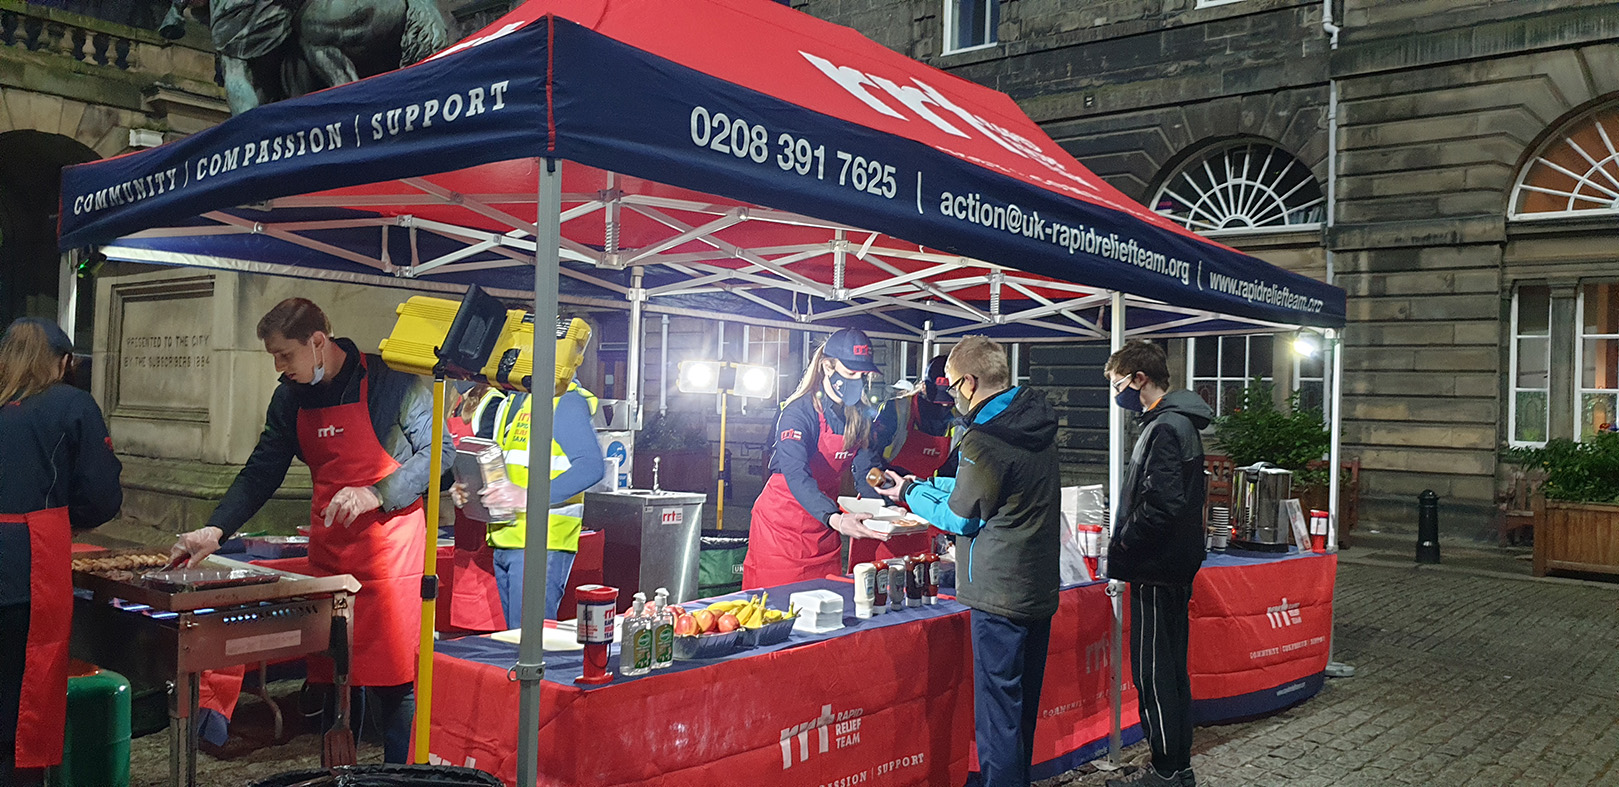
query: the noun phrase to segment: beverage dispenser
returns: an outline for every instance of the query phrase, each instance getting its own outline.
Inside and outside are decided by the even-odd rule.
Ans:
[[[1237,468],[1233,478],[1231,521],[1232,535],[1237,547],[1270,551],[1285,551],[1292,540],[1291,524],[1281,512],[1281,502],[1291,497],[1291,472],[1262,461],[1253,465]]]

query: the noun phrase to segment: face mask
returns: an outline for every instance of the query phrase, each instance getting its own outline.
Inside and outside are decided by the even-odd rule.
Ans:
[[[967,417],[971,409],[971,397],[963,392],[962,388],[968,376],[964,375],[956,381],[955,385],[946,387],[945,391],[949,396],[953,405],[954,412],[963,419]]]
[[[321,352],[313,347],[311,342],[312,350],[314,354],[316,366],[309,385],[315,385],[321,383],[324,378],[325,372],[323,356]]]
[[[834,392],[844,406],[855,406],[862,403],[865,391],[865,380],[863,376],[846,377],[834,371],[831,377],[832,381],[831,386]]]
[[[1141,398],[1141,393],[1140,389],[1128,387],[1127,383],[1124,389],[1116,393],[1115,402],[1123,409],[1133,412],[1143,412],[1144,408]]]

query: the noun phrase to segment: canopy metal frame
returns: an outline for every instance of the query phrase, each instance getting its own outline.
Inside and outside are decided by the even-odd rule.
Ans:
[[[913,324],[917,312],[952,317],[963,323],[934,332],[940,338],[963,335],[990,326],[1018,326],[1040,333],[1019,342],[1107,340],[1109,332],[1096,316],[1082,314],[1111,302],[1109,291],[1045,278],[992,263],[906,244],[877,232],[775,209],[623,192],[611,173],[607,190],[560,194],[558,257],[560,274],[657,310],[659,299],[724,291],[770,311],[783,323],[806,329],[833,330],[850,317],[867,315],[895,326],[891,338],[922,340],[926,330]],[[309,221],[254,220],[219,210],[202,215],[210,224],[149,229],[129,235],[129,239],[261,235],[352,263],[403,284],[429,281],[444,276],[531,265],[540,228],[514,214],[513,208],[540,208],[534,194],[462,193],[421,178],[406,178],[399,192],[351,196],[323,194],[277,198],[249,207],[269,211],[280,208],[455,206],[496,224],[503,229],[468,226],[409,214]],[[1125,294],[1126,305],[1179,317],[1129,331],[1131,337],[1204,335],[1186,328],[1214,318],[1244,327],[1240,332],[1227,327],[1212,333],[1288,331],[1298,326],[1206,312]],[[827,231],[825,241],[746,248],[722,236],[725,230],[750,222]],[[631,212],[664,227],[666,236],[636,249],[619,246],[623,213]],[[378,241],[374,253],[363,253],[318,239],[311,234],[336,229],[374,231]],[[612,281],[596,272],[656,269],[676,275],[676,280],[641,288]],[[562,235],[568,224],[598,213],[606,214],[599,249]],[[757,294],[766,290],[783,291],[839,305],[819,311],[791,308]],[[424,258],[416,239],[425,232],[459,245],[454,250]],[[409,237],[410,258],[398,261],[390,255],[392,232]],[[968,301],[961,292],[988,288],[988,304]],[[147,261],[166,261],[162,253],[123,252]],[[696,226],[672,213],[710,218]],[[738,314],[731,319],[759,324],[758,319]],[[871,283],[851,287],[846,281],[857,278]],[[308,275],[289,266],[287,273]]]

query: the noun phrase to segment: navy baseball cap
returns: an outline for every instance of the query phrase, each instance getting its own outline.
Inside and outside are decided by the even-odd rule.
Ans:
[[[850,369],[859,372],[878,372],[878,368],[874,362],[871,342],[863,332],[857,329],[844,328],[831,335],[824,346],[823,353],[825,357],[837,359]]]
[[[44,334],[50,348],[59,354],[66,355],[75,353],[73,343],[62,329],[55,323],[42,318],[32,317],[24,317],[13,321],[7,331],[8,335],[19,326],[26,324],[36,325]]]
[[[954,401],[950,391],[950,382],[945,370],[947,356],[941,355],[933,358],[929,363],[926,371],[924,397],[931,402],[942,405],[953,405]]]

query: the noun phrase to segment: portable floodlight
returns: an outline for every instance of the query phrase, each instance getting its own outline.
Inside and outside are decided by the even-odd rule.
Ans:
[[[727,432],[728,394],[744,398],[769,399],[775,394],[777,370],[771,366],[703,360],[689,360],[680,362],[676,386],[682,393],[707,394],[719,394],[721,398],[720,420],[720,460],[716,511],[717,527],[723,530],[724,493],[726,474],[725,452]]]
[[[706,394],[720,393],[719,379],[720,363],[711,361],[683,361],[679,364],[677,387],[683,393]]]

